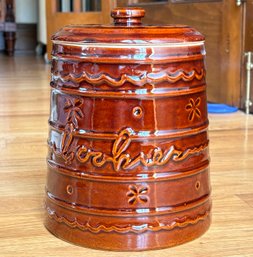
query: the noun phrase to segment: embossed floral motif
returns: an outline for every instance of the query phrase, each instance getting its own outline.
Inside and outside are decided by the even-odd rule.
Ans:
[[[149,201],[149,197],[146,195],[148,192],[148,187],[146,186],[142,186],[138,187],[135,185],[130,185],[129,187],[129,191],[127,193],[128,198],[129,196],[128,203],[132,205],[133,205],[139,202],[140,203],[147,203]]]
[[[75,128],[78,128],[78,120],[79,120],[84,117],[84,115],[81,109],[82,103],[83,105],[83,100],[79,98],[72,99],[66,98],[64,109],[65,112],[67,112],[66,124],[62,135],[60,148],[56,147],[55,143],[51,143],[53,150],[53,151],[56,155],[56,156],[60,157],[64,160],[66,164],[70,164],[74,158],[75,157],[75,153],[73,147],[71,146],[73,141]]]
[[[193,121],[196,116],[198,119],[201,118],[201,112],[199,108],[201,101],[200,97],[199,97],[194,101],[191,97],[189,101],[190,102],[186,105],[185,109],[189,112],[188,119],[191,121]]]
[[[78,128],[78,120],[82,119],[84,116],[84,115],[80,107],[82,106],[83,102],[83,100],[79,98],[71,99],[67,98],[66,101],[64,108],[64,111],[68,113],[67,116],[67,122],[71,122],[74,124],[75,128]]]

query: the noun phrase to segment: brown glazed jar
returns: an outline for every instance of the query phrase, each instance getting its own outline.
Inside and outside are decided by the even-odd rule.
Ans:
[[[115,25],[94,25],[66,26],[53,36],[51,95],[51,107],[49,139],[48,170],[46,190],[46,215],[45,224],[48,230],[58,237],[75,244],[98,249],[119,250],[142,250],[163,248],[181,244],[199,237],[209,228],[211,217],[208,142],[207,129],[208,125],[206,97],[204,37],[193,28],[186,26],[144,26],[141,22],[145,10],[138,8],[117,8],[112,11]]]

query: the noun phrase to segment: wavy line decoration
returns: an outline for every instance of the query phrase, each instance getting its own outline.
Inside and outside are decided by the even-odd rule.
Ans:
[[[201,221],[203,221],[210,215],[210,210],[207,210],[203,213],[196,215],[195,217],[185,216],[179,218],[175,218],[175,219],[167,223],[157,221],[156,224],[139,224],[128,226],[130,225],[125,226],[121,224],[117,225],[97,225],[95,226],[86,221],[83,223],[79,222],[76,217],[72,221],[63,216],[58,215],[55,211],[47,207],[46,209],[49,217],[59,223],[62,223],[74,229],[79,229],[83,231],[88,231],[93,233],[106,232],[129,233],[129,232],[140,233],[150,231],[154,232],[164,230],[170,231],[176,228],[180,228],[196,224]]]
[[[144,72],[138,75],[122,74],[119,78],[114,78],[110,75],[105,73],[91,74],[84,70],[82,73],[75,75],[71,73],[64,75],[57,73],[52,76],[52,81],[61,81],[62,83],[71,82],[76,85],[82,82],[87,82],[91,84],[96,85],[106,84],[112,87],[119,87],[123,85],[123,84],[127,82],[137,86],[142,86],[146,84],[155,84],[163,82],[175,83],[181,80],[186,81],[184,82],[189,82],[195,79],[202,80],[205,76],[205,70],[202,68],[199,72],[195,69],[188,72],[181,69],[177,70],[174,72],[168,72],[164,71],[155,73],[156,72]]]

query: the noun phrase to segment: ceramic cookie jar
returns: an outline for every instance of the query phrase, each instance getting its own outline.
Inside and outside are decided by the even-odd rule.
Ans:
[[[205,56],[204,37],[192,27],[176,25],[163,26],[143,25],[141,20],[146,12],[140,8],[115,8],[111,14],[114,20],[114,25],[71,25],[63,28],[53,36],[51,92],[51,111],[49,121],[48,155],[47,160],[48,170],[46,186],[45,214],[45,226],[51,233],[64,240],[86,247],[98,249],[132,251],[165,248],[184,243],[200,236],[209,228],[211,217],[210,181],[209,179],[208,126],[205,75]]]

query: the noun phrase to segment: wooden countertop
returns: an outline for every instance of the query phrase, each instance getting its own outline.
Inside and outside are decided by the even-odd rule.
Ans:
[[[47,123],[49,111],[49,74],[50,66],[44,64],[42,59],[33,57],[20,57],[10,58],[0,55],[0,151],[1,155],[0,168],[0,256],[7,257],[17,256],[21,257],[82,256],[88,257],[97,256],[139,256],[143,257],[166,256],[222,257],[231,256],[253,256],[253,115],[247,116],[241,112],[224,115],[210,115],[210,138],[211,172],[213,207],[213,222],[208,232],[199,239],[183,245],[168,249],[143,252],[107,252],[78,247],[60,240],[51,235],[43,226],[43,207],[44,189],[46,174],[46,159],[47,149],[46,144],[48,127]]]

